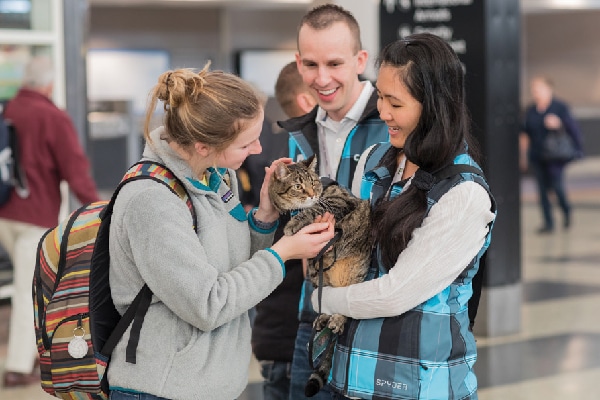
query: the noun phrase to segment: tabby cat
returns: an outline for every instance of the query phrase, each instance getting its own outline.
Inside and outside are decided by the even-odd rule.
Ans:
[[[284,228],[284,235],[293,235],[305,226],[313,222],[316,216],[329,212],[335,217],[335,230],[341,232],[341,236],[334,243],[331,250],[324,253],[322,261],[323,269],[322,277],[324,286],[345,286],[363,281],[368,271],[372,245],[370,230],[370,205],[369,201],[359,199],[343,188],[335,183],[324,187],[316,171],[317,156],[313,156],[308,159],[294,164],[279,163],[273,173],[269,187],[269,195],[275,207],[280,213],[291,212],[292,216]],[[311,397],[319,391],[329,375],[334,345],[327,348],[320,364],[310,377],[305,390],[307,396]],[[320,314],[313,324],[317,332],[322,331],[326,326],[334,335],[342,333],[347,318],[340,314],[329,315]],[[316,289],[319,283],[319,262],[311,258],[308,262],[308,276]]]

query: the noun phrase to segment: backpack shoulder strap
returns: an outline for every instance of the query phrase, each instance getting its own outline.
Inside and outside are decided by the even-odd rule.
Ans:
[[[463,173],[472,173],[480,176],[485,178],[483,171],[479,168],[471,165],[463,164],[452,164],[442,169],[434,174],[437,180],[441,181],[449,178],[455,175]]]
[[[369,152],[366,159],[365,163],[364,172],[370,171],[375,168],[383,156],[389,149],[391,146],[391,142],[381,142],[374,145]]]
[[[466,164],[451,164],[433,173],[435,181],[433,188],[429,191],[427,195],[429,199],[430,205],[438,201],[441,197],[445,193],[462,179],[460,174],[469,173],[475,176],[473,180],[481,185],[488,193],[492,202],[492,211],[496,212],[496,204],[490,191],[483,171],[478,167]]]
[[[390,149],[391,145],[389,142],[380,142],[371,146],[364,161],[364,166],[359,189],[360,197],[362,199],[370,199],[372,205],[386,192],[391,182],[391,178],[386,168],[379,168],[375,169],[387,151]],[[367,177],[368,172],[372,177]],[[377,183],[374,176],[378,177]],[[359,164],[363,162],[362,159]]]
[[[172,192],[182,199],[187,205],[193,219],[193,227],[196,232],[198,227],[197,220],[197,216],[191,200],[190,196],[182,182],[165,166],[159,163],[151,161],[140,161],[132,166],[125,174],[121,181],[113,193],[111,200],[101,215],[102,220],[107,215],[111,215],[115,200],[122,187],[127,183],[135,180],[144,179],[151,179],[164,185]]]

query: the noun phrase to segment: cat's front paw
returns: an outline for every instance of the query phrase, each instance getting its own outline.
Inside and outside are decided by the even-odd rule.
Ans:
[[[313,326],[317,332],[318,332],[324,329],[328,324],[330,317],[330,315],[326,314],[320,314],[315,320],[313,324]]]
[[[333,333],[337,334],[341,334],[343,333],[345,324],[348,318],[340,314],[333,314],[335,315],[331,315],[328,319],[327,327],[331,329]]]
[[[284,235],[288,236],[292,236],[295,233],[292,228],[291,228],[289,225],[289,224],[284,227]]]
[[[285,225],[284,230],[284,234],[287,236],[291,236],[298,232],[303,226],[295,221],[291,220]]]
[[[311,224],[314,220],[313,213],[303,209],[291,218],[286,224],[284,228],[284,234],[288,235],[287,231],[291,235],[295,234],[303,228]]]

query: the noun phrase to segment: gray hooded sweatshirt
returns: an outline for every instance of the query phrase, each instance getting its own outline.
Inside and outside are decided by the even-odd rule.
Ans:
[[[234,171],[229,171],[231,182],[230,189],[217,172],[208,173],[209,188],[192,179],[192,170],[161,138],[162,126],[151,133],[152,143],[146,145],[142,159],[160,162],[166,166],[183,182],[191,196],[198,219],[198,234],[193,230],[191,213],[184,202],[161,184],[148,179],[131,182],[123,187],[116,201],[110,228],[110,282],[113,299],[120,313],[124,312],[143,285],[147,283],[154,295],[141,330],[136,364],[126,363],[125,358],[129,329],[113,352],[108,371],[110,388],[143,392],[166,398],[183,400],[214,399],[232,400],[239,396],[247,384],[251,348],[250,343],[251,331],[248,310],[270,294],[282,280],[284,271],[278,256],[265,248],[273,243],[273,233],[260,230],[247,220],[237,199],[237,182]]]

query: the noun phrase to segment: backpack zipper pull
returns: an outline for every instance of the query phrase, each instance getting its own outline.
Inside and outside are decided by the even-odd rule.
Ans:
[[[85,330],[82,324],[82,317],[80,313],[78,317],[77,327],[74,328],[73,333],[73,337],[70,341],[68,347],[68,352],[70,356],[76,359],[80,359],[86,356],[88,352],[88,345],[84,338],[85,334]]]

